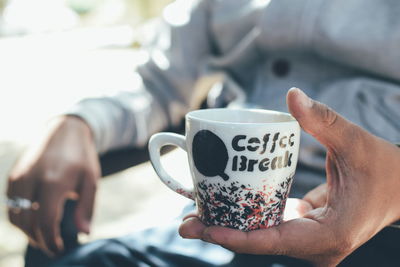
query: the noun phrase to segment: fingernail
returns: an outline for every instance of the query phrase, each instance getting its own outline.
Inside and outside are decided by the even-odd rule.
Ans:
[[[91,226],[90,222],[86,221],[84,221],[82,225],[82,229],[81,229],[83,233],[88,234],[90,234],[90,224]]]
[[[82,233],[89,234],[90,232],[90,228],[91,224],[90,220],[86,219],[82,219],[84,220],[76,220],[76,224],[78,231]]]
[[[190,217],[184,221],[181,225],[180,229],[179,230],[180,234],[185,238],[194,239],[198,239],[202,237],[205,226],[200,223],[198,218],[196,217]]]
[[[295,91],[298,96],[298,100],[302,106],[309,108],[312,107],[312,101],[301,89],[294,87],[289,90],[294,91]]]
[[[56,241],[57,250],[57,254],[60,253],[62,253],[64,250],[64,244],[62,239],[61,238],[57,238]]]

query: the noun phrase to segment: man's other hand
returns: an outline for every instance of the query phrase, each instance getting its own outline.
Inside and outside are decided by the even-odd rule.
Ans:
[[[7,195],[8,199],[23,198],[31,201],[36,204],[30,209],[9,209],[9,217],[10,221],[28,235],[31,244],[42,249],[50,255],[54,255],[63,251],[63,242],[60,235],[60,223],[63,213],[64,204],[67,198],[77,199],[77,204],[75,214],[75,222],[79,232],[89,233],[97,182],[100,175],[100,166],[91,131],[88,125],[78,117],[70,116],[64,116],[53,120],[43,138],[25,152],[11,171],[9,177]]]
[[[186,238],[197,238],[220,245],[233,251],[241,253],[286,255],[310,261],[317,266],[335,266],[356,249],[371,238],[383,228],[400,218],[400,193],[400,149],[393,145],[369,133],[345,119],[326,106],[310,99],[300,89],[291,89],[287,96],[287,104],[292,115],[297,119],[304,130],[313,136],[327,148],[326,169],[327,177],[327,183],[318,187],[307,194],[303,199],[311,205],[312,209],[299,218],[287,221],[278,226],[267,229],[247,232],[216,226],[207,227],[195,216],[187,216],[180,228],[180,234]]]

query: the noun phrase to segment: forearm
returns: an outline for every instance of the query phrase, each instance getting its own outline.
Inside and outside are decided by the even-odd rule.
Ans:
[[[66,114],[77,116],[83,119],[90,127],[92,130],[98,153],[102,153],[124,147],[141,146],[145,145],[150,135],[166,127],[167,121],[165,114],[157,101],[152,96],[145,92],[141,91],[140,93],[121,93],[116,96],[90,99],[86,99],[80,102],[69,110]]]

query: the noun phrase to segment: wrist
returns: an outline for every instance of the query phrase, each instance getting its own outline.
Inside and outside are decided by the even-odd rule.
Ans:
[[[78,116],[72,115],[63,115],[53,119],[50,124],[50,132],[57,132],[74,133],[80,135],[84,138],[88,139],[92,142],[94,143],[94,135],[92,130],[89,125],[85,120]]]
[[[89,125],[85,120],[78,116],[72,115],[66,115],[61,117],[62,123],[62,125],[68,129],[74,130],[89,136],[93,139],[94,135],[92,130]]]

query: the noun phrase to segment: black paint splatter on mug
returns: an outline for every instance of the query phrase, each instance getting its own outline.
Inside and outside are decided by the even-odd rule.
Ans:
[[[279,224],[283,218],[283,213],[288,195],[290,190],[293,175],[291,175],[275,186],[270,186],[264,185],[260,190],[252,189],[249,184],[241,184],[236,181],[229,184],[215,182],[211,184],[205,180],[201,182],[197,183],[197,202],[200,216],[203,222],[208,225],[216,225],[228,227],[245,231],[267,228]]]
[[[227,164],[229,158],[227,149],[224,143],[217,135],[212,132],[208,130],[201,130],[196,133],[193,139],[192,147],[193,157],[194,163],[198,171],[203,175],[209,177],[219,176],[226,181],[230,178],[225,172]]]

